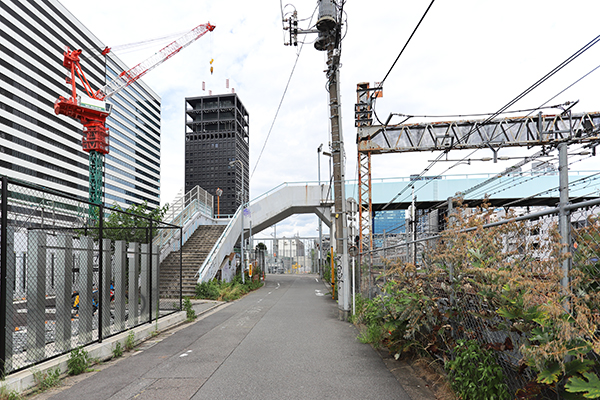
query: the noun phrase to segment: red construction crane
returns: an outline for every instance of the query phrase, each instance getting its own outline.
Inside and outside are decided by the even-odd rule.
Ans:
[[[65,48],[63,65],[70,71],[70,75],[66,79],[67,84],[71,84],[71,98],[60,96],[53,105],[56,115],[65,115],[79,121],[83,124],[83,133],[82,144],[83,150],[90,153],[90,202],[97,204],[101,204],[102,186],[101,162],[102,156],[109,153],[109,131],[105,124],[106,119],[111,111],[111,105],[107,102],[112,96],[139,79],[147,73],[173,56],[208,32],[215,29],[214,25],[207,23],[196,27],[180,38],[174,41],[149,58],[130,69],[121,73],[101,89],[94,91],[84,74],[80,64],[80,56],[83,50],[75,50],[71,51],[69,47]],[[76,81],[76,74],[88,95],[77,94]],[[101,53],[105,55],[111,51],[108,47]]]

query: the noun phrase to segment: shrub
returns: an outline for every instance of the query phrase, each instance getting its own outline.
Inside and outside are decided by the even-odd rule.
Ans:
[[[504,374],[501,367],[497,363],[493,354],[488,350],[481,348],[477,342],[472,340],[466,341],[459,340],[454,350],[454,359],[446,362],[445,366],[448,371],[450,381],[453,389],[459,398],[466,400],[507,400],[511,398],[504,380]]]
[[[196,298],[203,299],[217,300],[220,294],[220,289],[219,284],[215,279],[210,281],[201,283],[196,285],[195,292]]]

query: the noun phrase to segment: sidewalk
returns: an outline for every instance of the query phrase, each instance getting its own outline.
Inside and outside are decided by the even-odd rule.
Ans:
[[[142,348],[156,342],[156,338],[162,335],[156,336],[155,332],[170,332],[174,329],[185,327],[186,317],[186,311],[180,311],[169,315],[162,317],[157,321],[141,325],[135,328],[109,338],[100,343],[95,343],[85,347],[91,358],[96,359],[101,362],[111,359],[113,355],[112,352],[116,342],[123,342],[132,331],[133,331],[136,345],[142,343],[140,347]],[[2,385],[9,390],[13,390],[22,393],[29,393],[35,390],[34,372],[43,372],[53,371],[59,368],[62,374],[66,374],[69,354],[66,354],[45,362],[7,376]],[[205,315],[215,311],[221,306],[226,305],[226,303],[217,301],[207,300],[191,300],[193,308],[197,316]]]

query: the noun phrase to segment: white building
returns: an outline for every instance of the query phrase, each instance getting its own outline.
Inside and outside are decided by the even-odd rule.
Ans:
[[[63,66],[63,53],[65,46],[75,49],[82,49],[82,67],[92,88],[99,89],[114,75],[128,69],[119,59],[112,55],[105,57],[100,54],[106,46],[56,0],[38,1],[34,0],[0,1],[0,148],[0,174],[47,187],[88,200],[88,154],[81,148],[82,128],[80,122],[54,114],[53,104],[59,96],[70,97],[70,89],[64,78],[71,73]],[[145,201],[153,208],[160,205],[160,97],[139,80],[110,99],[114,109],[107,122],[110,132],[110,153],[105,157],[104,178],[104,202],[108,205],[118,204],[124,206]],[[82,87],[78,87],[78,92],[86,93]]]

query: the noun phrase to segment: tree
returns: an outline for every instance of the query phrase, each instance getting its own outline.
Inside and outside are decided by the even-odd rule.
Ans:
[[[107,217],[104,222],[103,237],[113,240],[124,240],[128,242],[149,243],[157,233],[159,225],[168,209],[168,204],[162,207],[158,207],[154,209],[149,209],[147,202],[140,204],[133,204],[125,210],[115,204],[112,209],[105,210]],[[149,229],[152,224],[152,230]]]

